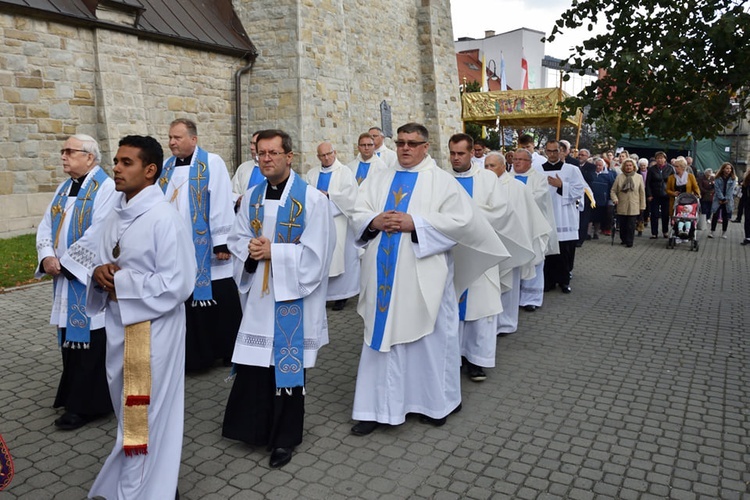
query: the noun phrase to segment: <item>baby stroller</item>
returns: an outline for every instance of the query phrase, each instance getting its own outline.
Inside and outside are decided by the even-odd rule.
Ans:
[[[683,241],[689,242],[691,250],[698,251],[699,245],[696,236],[696,230],[700,206],[700,201],[698,197],[693,194],[687,193],[681,193],[675,198],[673,214],[671,218],[669,238],[668,237],[667,248],[675,248],[676,244]]]

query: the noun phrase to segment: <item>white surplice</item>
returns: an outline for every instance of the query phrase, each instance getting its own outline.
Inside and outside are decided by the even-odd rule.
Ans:
[[[231,180],[232,194],[232,201],[235,202],[239,197],[243,195],[248,188],[248,184],[252,176],[254,170],[260,168],[255,160],[250,160],[240,164]]]
[[[41,261],[47,257],[57,257],[62,265],[75,276],[78,281],[85,284],[93,271],[94,257],[98,248],[102,220],[110,214],[115,197],[115,183],[108,176],[99,188],[93,204],[93,211],[90,225],[81,238],[71,245],[68,239],[70,224],[72,220],[76,197],[67,196],[63,208],[65,215],[60,225],[58,241],[56,246],[51,232],[52,224],[51,209],[55,199],[65,183],[60,184],[46,210],[37,230],[36,245],[38,260],[34,278],[40,279],[46,274],[40,271]],[[68,307],[68,279],[61,274],[54,278],[54,299],[50,319],[51,324],[61,328],[67,327]],[[104,313],[93,314],[88,310],[91,330],[104,328]],[[101,167],[95,166],[86,176],[81,185],[80,190],[85,191]]]
[[[316,361],[318,350],[328,342],[328,330],[325,307],[329,267],[335,244],[335,228],[329,200],[310,184],[306,188],[305,213],[305,228],[298,244],[286,243],[273,243],[274,239],[270,237],[275,231],[278,207],[286,205],[292,183],[297,174],[292,170],[280,200],[264,200],[263,233],[271,239],[271,260],[260,261],[255,272],[248,274],[243,266],[249,255],[248,245],[252,235],[250,228],[250,205],[254,203],[249,193],[244,196],[228,241],[229,249],[235,257],[235,279],[241,293],[246,294],[244,314],[235,345],[232,361],[244,365],[265,367],[274,366],[273,348],[275,307],[276,302],[303,299],[304,313],[304,368],[313,367]],[[265,267],[270,265],[268,285],[270,293],[262,294]]]
[[[233,268],[231,259],[227,260],[218,260],[212,248],[226,244],[228,235],[234,221],[233,199],[231,181],[225,164],[222,158],[215,154],[208,152],[208,159],[209,181],[208,185],[209,203],[209,223],[211,239],[211,281],[232,277]],[[190,209],[190,165],[175,166],[171,179],[165,191],[164,197],[173,205],[182,216],[189,234],[193,234]],[[197,148],[192,157],[191,163],[195,163],[197,155]]]
[[[355,296],[359,293],[360,279],[360,265],[358,251],[354,242],[354,234],[349,223],[357,198],[358,186],[355,176],[347,167],[337,160],[329,167],[316,166],[306,174],[306,182],[312,187],[316,187],[321,173],[330,173],[330,183],[327,191],[336,230],[336,243],[330,267],[327,296],[327,300],[339,300]]]
[[[444,418],[460,404],[460,348],[458,330],[457,290],[464,290],[487,270],[510,257],[487,220],[480,213],[463,188],[428,156],[418,165],[408,169],[399,166],[384,172],[377,172],[361,185],[353,222],[358,242],[374,217],[383,211],[397,170],[418,173],[407,211],[414,221],[418,243],[413,242],[408,232],[401,235],[390,303],[380,352],[370,347],[376,313],[377,295],[377,257],[380,234],[365,244],[361,289],[358,311],[364,320],[365,336],[357,377],[353,413],[353,419],[393,424],[403,423],[407,413],[419,413],[434,418]]]
[[[548,188],[551,197],[553,211],[555,218],[558,241],[578,240],[579,236],[578,232],[580,219],[578,203],[585,194],[586,183],[579,168],[569,164],[562,163],[560,170],[552,170],[543,172],[549,177],[559,176],[562,181],[562,194],[558,193],[556,187],[549,184]]]
[[[396,152],[386,147],[385,143],[375,150],[374,154],[382,160],[388,168],[396,168],[398,165],[398,158]]]
[[[360,163],[363,162],[369,164],[368,176],[375,171],[388,169],[388,167],[384,161],[381,158],[374,154],[367,160],[363,160],[361,154],[358,154],[355,160],[347,164],[348,167],[356,177],[357,172],[359,168]]]
[[[514,176],[526,176],[525,186],[550,227],[544,248],[544,255],[552,255],[560,253],[554,213],[547,176],[539,172],[533,167],[523,174],[517,174],[512,170],[508,173]],[[543,272],[544,260],[534,265],[533,278],[530,272],[526,275],[530,277],[521,280],[519,306],[532,305],[539,307],[543,304],[544,276]],[[536,240],[538,245],[541,245],[541,240]]]
[[[128,500],[138,498],[174,498],[178,480],[183,436],[184,414],[184,388],[185,324],[184,303],[193,291],[196,266],[192,240],[179,215],[165,200],[159,186],[153,185],[144,189],[127,203],[122,193],[117,199],[112,213],[105,221],[97,257],[97,265],[111,262],[120,267],[114,277],[117,301],[112,300],[91,280],[88,286],[87,307],[92,311],[106,310],[107,352],[107,378],[118,425],[115,445],[89,492],[89,497],[101,496],[111,500]],[[148,454],[127,457],[123,450],[123,371],[125,326],[144,321],[151,321],[151,373],[152,385],[148,410]],[[119,242],[119,257],[115,258],[112,251]]]

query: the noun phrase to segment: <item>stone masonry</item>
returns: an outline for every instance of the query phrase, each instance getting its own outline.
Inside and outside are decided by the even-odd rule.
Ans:
[[[118,139],[132,133],[155,135],[167,149],[168,122],[182,116],[198,122],[199,144],[224,158],[231,172],[244,158],[234,158],[234,73],[248,63],[241,58],[181,47],[104,29],[73,26],[17,14],[0,14],[0,143],[0,237],[33,230],[63,177],[58,150],[69,134],[88,133],[99,140],[105,169],[109,169]],[[379,104],[385,99],[392,107],[394,129],[407,121],[425,122],[431,134],[431,152],[440,165],[447,164],[444,143],[460,126],[460,101],[454,83],[456,67],[449,0],[385,0],[376,6],[363,0],[234,0],[234,7],[259,54],[251,71],[242,77],[243,145],[248,145],[250,132],[260,128],[279,127],[291,132],[298,157],[296,168],[304,172],[316,163],[315,148],[320,141],[331,140],[344,162],[354,158],[358,133],[380,123]]]

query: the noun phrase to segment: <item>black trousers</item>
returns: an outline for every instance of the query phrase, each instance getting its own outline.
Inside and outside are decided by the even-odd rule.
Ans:
[[[216,304],[208,307],[192,306],[193,295],[185,302],[186,318],[186,347],[185,366],[187,371],[204,370],[210,368],[217,359],[231,359],[235,341],[242,317],[242,311],[236,284],[232,278],[212,281],[212,294]]]
[[[556,255],[549,255],[545,258],[544,271],[544,287],[545,291],[553,289],[557,284],[566,285],[570,285],[570,274],[573,268],[577,240],[559,241],[560,254]]]
[[[620,227],[620,237],[621,241],[627,245],[632,246],[634,242],[634,237],[636,225],[638,217],[637,215],[618,215],[618,220]]]
[[[290,396],[283,388],[276,396],[275,367],[260,367],[241,365],[236,365],[236,375],[227,404],[222,429],[222,436],[256,446],[268,446],[268,448],[293,448],[302,442],[304,415],[304,400],[303,389],[299,387],[292,389]]]
[[[720,204],[717,211],[713,215],[711,221],[711,231],[715,231],[716,227],[718,223],[718,218],[721,214],[722,218],[722,229],[725,233],[727,231],[731,216],[728,212],[725,204]]]
[[[658,222],[661,218],[662,228],[662,233],[665,234],[669,232],[669,219],[671,214],[669,212],[669,197],[659,198],[655,197],[649,202],[651,231],[652,235],[658,236]]]
[[[102,415],[111,413],[113,409],[106,376],[106,337],[105,328],[90,331],[90,343],[88,349],[79,349],[65,348],[61,349],[63,368],[54,404],[55,408],[64,407],[67,412],[85,415]],[[62,338],[65,342],[66,329],[62,329]]]

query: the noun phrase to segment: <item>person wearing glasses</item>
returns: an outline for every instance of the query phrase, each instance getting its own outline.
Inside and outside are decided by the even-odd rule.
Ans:
[[[188,371],[208,370],[218,358],[228,366],[236,333],[240,323],[242,313],[237,288],[232,278],[232,263],[226,241],[234,220],[233,198],[230,178],[224,161],[217,155],[209,152],[198,146],[197,126],[193,121],[186,119],[176,119],[169,126],[169,147],[173,155],[166,159],[158,183],[168,201],[180,212],[191,234],[195,250],[197,268],[194,291],[186,305],[187,332],[185,366]]]
[[[325,307],[329,270],[334,249],[336,232],[331,204],[326,196],[313,186],[308,184],[291,169],[293,157],[291,136],[280,130],[264,130],[259,133],[257,143],[260,167],[266,179],[244,196],[227,243],[235,258],[235,279],[246,298],[244,314],[235,345],[232,359],[236,373],[225,411],[222,432],[223,437],[271,449],[269,465],[273,468],[281,467],[291,460],[294,448],[302,442],[304,414],[305,369],[315,366],[318,350],[329,342]]]
[[[375,155],[381,159],[390,168],[395,168],[398,164],[397,153],[386,147],[384,141],[385,137],[381,128],[377,127],[371,127],[368,132],[369,132],[374,141],[375,147]]]
[[[66,409],[63,415],[53,421],[56,427],[63,430],[77,429],[92,420],[111,413],[112,407],[107,384],[105,366],[106,338],[103,312],[89,316],[85,306],[86,284],[93,268],[92,256],[97,247],[101,222],[111,211],[114,199],[115,183],[99,165],[101,158],[99,147],[95,139],[88,135],[78,134],[67,138],[60,152],[63,171],[69,177],[58,186],[37,230],[38,267],[35,275],[38,279],[46,274],[53,277],[53,304],[50,322],[57,327],[58,344],[61,350],[63,368],[53,407]]]
[[[360,268],[358,250],[354,244],[354,235],[348,224],[356,201],[358,189],[357,181],[353,173],[337,159],[336,151],[330,142],[323,142],[317,148],[317,156],[321,165],[310,170],[305,177],[306,182],[328,197],[336,226],[336,244],[329,272],[327,301],[333,301],[332,310],[337,311],[343,310],[349,298],[359,294]]]
[[[358,139],[358,149],[359,153],[355,159],[347,165],[355,175],[358,185],[362,183],[367,177],[370,171],[379,170],[388,168],[383,160],[380,159],[375,153],[375,145],[373,137],[367,132],[360,135]]]
[[[364,339],[357,376],[352,418],[359,421],[350,431],[356,435],[368,435],[381,425],[400,425],[409,413],[421,414],[420,422],[441,427],[449,415],[461,409],[459,322],[458,296],[486,271],[509,258],[507,251],[490,224],[481,214],[464,189],[449,173],[438,167],[428,153],[429,133],[423,125],[409,122],[397,130],[398,167],[371,174],[361,186],[352,220],[357,244],[363,247],[361,288],[358,310],[364,321]]]
[[[549,291],[559,285],[563,293],[571,293],[570,280],[574,264],[576,244],[579,237],[579,211],[577,203],[584,195],[586,184],[579,168],[564,162],[562,158],[562,150],[558,141],[548,141],[545,146],[545,151],[548,161],[542,166],[547,177],[555,220],[560,253],[555,255],[548,255],[545,259],[544,273],[545,279],[544,283],[545,291]]]
[[[520,282],[519,306],[528,312],[533,312],[543,305],[545,256],[559,253],[559,249],[554,214],[551,197],[546,176],[539,172],[532,165],[534,155],[526,148],[522,147],[516,150],[514,154],[513,168],[509,173],[518,181],[524,184],[530,193],[546,222],[547,233],[539,233],[539,239],[535,240],[535,251],[536,255],[534,271],[525,273]]]

